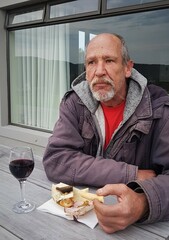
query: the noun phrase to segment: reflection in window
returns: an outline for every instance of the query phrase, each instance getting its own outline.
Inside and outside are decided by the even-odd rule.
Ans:
[[[80,22],[74,23],[74,28],[81,29],[85,29],[85,26],[87,26],[87,32],[90,32],[94,35],[104,32],[117,33],[123,36],[127,43],[131,57],[135,63],[134,67],[142,73],[147,78],[149,82],[152,82],[165,88],[169,93],[169,40],[169,9],[162,9],[164,10],[142,12],[142,13],[127,14],[122,16],[118,16],[110,17],[94,20]]]
[[[79,54],[79,59],[78,64],[79,62],[78,66],[79,64],[78,68],[79,72],[83,72],[84,68],[84,64],[85,46],[86,45],[85,42],[85,32],[83,31],[79,31],[79,51],[78,56]]]
[[[90,40],[97,35],[95,34],[93,34],[91,33],[89,38]]]
[[[98,0],[77,0],[75,1],[73,0],[62,4],[52,5],[50,7],[50,18],[53,18],[66,16],[78,14],[82,13],[86,13],[94,11],[98,11]]]
[[[20,14],[10,14],[9,23],[10,24],[16,24],[26,22],[41,20],[43,16],[43,10],[36,10],[38,11],[34,11]]]
[[[135,5],[143,4],[153,2],[157,2],[160,0],[126,0],[128,1],[124,0],[107,0],[107,9],[111,9],[115,8],[128,6]]]

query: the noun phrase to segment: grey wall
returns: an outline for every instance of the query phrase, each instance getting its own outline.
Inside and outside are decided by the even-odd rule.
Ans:
[[[6,53],[6,32],[4,28],[5,14],[5,12],[0,10],[0,123],[2,127],[8,120],[7,95],[7,67],[6,60],[7,62]]]
[[[47,1],[45,0],[0,0],[0,8],[8,9],[12,8],[16,6],[21,7],[19,6],[24,6],[25,4],[28,5],[34,3],[39,3]]]

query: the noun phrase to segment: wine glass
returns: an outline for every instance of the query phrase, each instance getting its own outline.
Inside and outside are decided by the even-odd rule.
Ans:
[[[35,208],[35,204],[32,203],[27,201],[25,198],[25,184],[27,179],[32,172],[34,168],[34,159],[32,149],[29,147],[15,147],[10,150],[10,158],[9,167],[10,171],[15,178],[19,181],[20,185],[21,197],[21,201],[17,203],[13,206],[13,211],[17,213],[27,213],[33,211]]]

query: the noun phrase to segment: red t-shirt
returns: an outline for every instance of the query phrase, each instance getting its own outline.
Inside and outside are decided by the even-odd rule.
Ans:
[[[101,104],[103,111],[105,119],[105,143],[104,148],[106,148],[109,143],[114,132],[116,130],[120,123],[123,119],[123,114],[125,105],[125,101],[122,102],[122,103],[114,107],[110,107],[106,106],[103,104]]]

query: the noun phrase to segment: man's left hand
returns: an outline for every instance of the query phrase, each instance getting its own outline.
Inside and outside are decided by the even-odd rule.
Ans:
[[[108,205],[101,203],[97,200],[94,200],[94,207],[98,220],[99,224],[103,230],[107,233],[113,233],[117,231],[125,229],[125,228],[134,223],[143,217],[148,211],[148,202],[146,197],[144,193],[137,193],[132,190],[124,184],[108,184],[102,188],[97,191],[98,196],[99,195],[105,196],[112,195],[116,195],[117,197],[118,202],[112,205]]]

